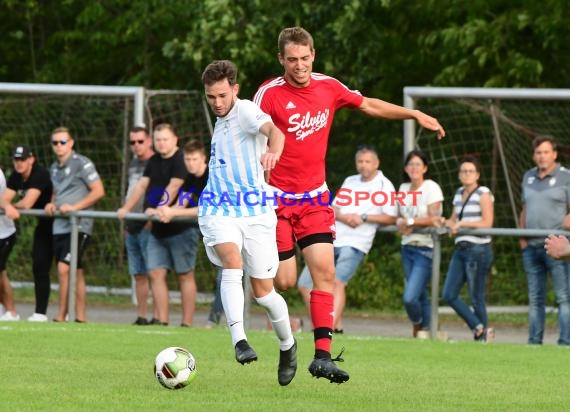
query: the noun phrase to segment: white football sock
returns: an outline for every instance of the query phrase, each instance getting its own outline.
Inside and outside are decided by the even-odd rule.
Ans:
[[[282,296],[273,289],[270,293],[260,298],[256,298],[256,302],[260,305],[265,308],[274,330],[280,342],[280,350],[287,350],[293,346],[294,342],[290,322],[287,305]]]
[[[242,284],[243,270],[239,269],[223,269],[220,290],[221,297],[225,315],[230,332],[233,346],[242,339],[247,339],[244,328],[244,293]]]

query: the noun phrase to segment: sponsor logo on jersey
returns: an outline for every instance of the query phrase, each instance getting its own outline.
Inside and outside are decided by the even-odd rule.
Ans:
[[[314,116],[310,111],[302,115],[299,113],[292,114],[288,120],[290,127],[287,128],[287,132],[296,134],[296,140],[303,140],[307,137],[315,133],[321,129],[327,127],[330,111],[328,108],[321,111],[319,110]]]

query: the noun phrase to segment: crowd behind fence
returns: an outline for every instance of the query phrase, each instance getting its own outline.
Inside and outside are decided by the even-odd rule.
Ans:
[[[130,157],[128,134],[130,127],[144,122],[149,127],[165,121],[177,127],[181,141],[192,139],[209,140],[212,132],[212,121],[201,91],[151,90],[138,87],[129,87],[0,83],[0,165],[5,166],[15,145],[25,143],[33,148],[39,164],[47,167],[53,157],[48,137],[54,127],[65,125],[74,131],[78,152],[94,161],[104,183],[107,194],[96,206],[102,210],[114,210],[122,204],[126,187],[127,167]],[[559,140],[560,156],[570,157],[570,143],[566,133],[570,110],[570,90],[438,88],[405,88],[403,101],[407,107],[423,109],[437,117],[446,128],[448,135],[442,142],[417,129],[414,121],[404,121],[404,153],[419,146],[430,158],[430,172],[445,194],[453,193],[457,185],[457,160],[466,153],[479,154],[484,163],[481,179],[493,192],[495,199],[495,225],[505,228],[517,226],[518,213],[521,207],[519,184],[524,170],[532,165],[531,135],[538,132],[552,134]],[[93,216],[97,220],[92,245],[84,255],[89,269],[85,276],[88,283],[126,285],[131,281],[126,275],[126,258],[123,247],[124,222],[117,220],[115,212],[82,212],[68,217],[72,220],[81,216]],[[523,302],[526,297],[526,278],[517,275],[523,273],[516,237],[535,232],[515,229],[480,230],[476,233],[496,235],[494,272],[489,282],[510,286],[504,294],[502,288],[489,288],[488,299],[497,303]],[[21,281],[29,260],[33,226],[24,220],[19,225],[18,239],[9,262],[11,273]],[[439,266],[446,263],[450,244],[437,235],[435,241],[432,286],[439,287]],[[199,254],[196,272],[214,271],[207,259]],[[338,173],[338,165],[332,165],[327,172]],[[128,215],[134,219],[149,219],[144,215]],[[448,215],[449,202],[444,202],[444,214]],[[394,226],[380,230],[395,233]],[[432,300],[439,300],[438,293],[432,293]],[[513,297],[511,302],[506,301],[506,293]],[[27,215],[33,215],[34,211],[23,211]],[[547,235],[543,230],[538,236]],[[201,279],[197,277],[199,289]]]
[[[447,235],[447,230],[443,228],[414,229],[418,232],[431,234],[434,242],[432,266],[431,293],[431,314],[430,337],[436,339],[439,328],[439,289],[441,273],[441,251],[442,241]],[[471,235],[501,237],[546,237],[550,234],[570,236],[570,231],[556,230],[522,229],[506,228],[491,228],[487,229],[460,229],[457,235]],[[118,219],[116,211],[80,211],[63,215],[58,212],[56,216],[70,219],[71,225],[71,250],[76,252],[78,245],[78,235],[79,231],[78,222],[79,218],[84,217],[99,219]],[[75,313],[75,292],[77,261],[77,253],[72,253],[70,266],[69,309],[69,317],[73,320]],[[124,219],[141,220],[157,219],[155,217],[151,218],[143,213],[128,213]],[[46,216],[45,212],[41,210],[26,209],[21,211],[21,215],[32,216]],[[396,226],[386,226],[378,228],[379,232],[397,232]],[[246,306],[246,322],[248,322],[249,307]],[[512,256],[512,260],[519,259],[519,256]],[[177,217],[173,219],[189,219]],[[247,281],[246,288],[250,287]],[[247,300],[248,306],[251,300]]]

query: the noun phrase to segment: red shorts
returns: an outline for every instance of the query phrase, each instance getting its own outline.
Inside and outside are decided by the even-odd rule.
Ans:
[[[330,205],[331,193],[328,191],[317,197],[313,198],[291,199],[278,197],[278,207],[276,211],[278,220],[276,233],[278,252],[287,252],[293,250],[295,246],[295,242],[309,235],[320,233],[331,233],[334,237],[336,233],[335,228],[335,216],[333,208]]]

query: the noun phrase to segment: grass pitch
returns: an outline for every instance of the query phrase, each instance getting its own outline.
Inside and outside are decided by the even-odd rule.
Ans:
[[[472,342],[439,342],[371,337],[334,336],[333,356],[343,345],[345,362],[339,365],[352,375],[347,383],[339,385],[312,378],[306,370],[313,353],[312,333],[296,334],[299,346],[299,371],[288,387],[280,387],[277,382],[278,345],[272,332],[249,331],[249,341],[258,353],[259,362],[243,366],[235,362],[229,334],[224,328],[211,329],[97,324],[15,323],[0,323],[0,365],[1,369],[0,404],[3,410],[22,411],[193,411],[418,411],[542,411],[568,411],[570,393],[566,384],[570,382],[569,349],[561,347],[494,344],[485,345]],[[198,375],[188,388],[173,391],[162,388],[153,375],[154,356],[167,346],[181,346],[191,350],[197,361]]]

